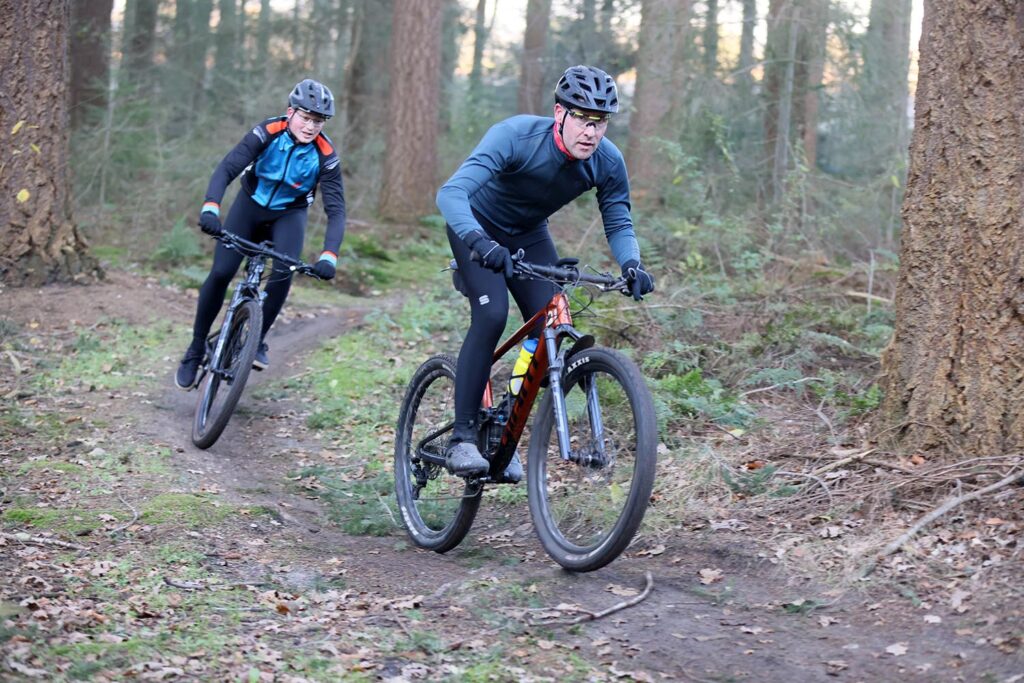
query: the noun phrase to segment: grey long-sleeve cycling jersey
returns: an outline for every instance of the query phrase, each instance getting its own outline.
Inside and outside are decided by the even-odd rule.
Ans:
[[[622,154],[610,140],[603,138],[592,156],[586,160],[576,160],[560,149],[555,138],[555,120],[550,117],[518,115],[496,124],[486,133],[472,153],[437,193],[437,205],[447,222],[460,237],[481,228],[474,211],[494,227],[514,236],[546,227],[550,215],[585,192],[596,188],[606,236],[613,254],[620,265],[632,260],[639,260],[639,251],[630,213],[629,182]]]

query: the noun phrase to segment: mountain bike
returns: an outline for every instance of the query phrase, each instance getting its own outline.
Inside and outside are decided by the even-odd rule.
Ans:
[[[262,304],[265,294],[260,288],[268,257],[274,259],[275,263],[286,265],[291,271],[315,277],[311,265],[272,250],[272,242],[253,243],[226,231],[215,237],[227,248],[237,250],[248,257],[245,278],[238,283],[219,330],[207,337],[206,354],[200,366],[198,383],[199,395],[192,428],[192,441],[198,448],[207,449],[217,441],[231,417],[247,381],[259,345],[262,328]]]
[[[401,405],[395,441],[395,490],[403,523],[416,546],[442,553],[456,547],[468,533],[479,507],[485,485],[503,483],[501,476],[514,454],[541,388],[547,386],[532,424],[527,457],[527,494],[533,526],[546,552],[565,569],[582,572],[595,570],[612,561],[628,546],[642,521],[653,485],[657,444],[657,427],[652,397],[639,368],[620,352],[596,346],[593,336],[579,332],[572,324],[569,290],[584,284],[602,291],[625,291],[625,280],[611,275],[580,272],[577,259],[563,259],[553,266],[524,262],[521,253],[514,256],[514,277],[548,280],[559,287],[547,305],[495,349],[492,367],[505,365],[502,357],[542,325],[539,343],[517,393],[494,400],[492,377],[485,390],[479,415],[478,447],[490,463],[489,473],[478,477],[458,477],[445,468],[445,451],[453,426],[456,361],[446,354],[432,356],[415,370]]]

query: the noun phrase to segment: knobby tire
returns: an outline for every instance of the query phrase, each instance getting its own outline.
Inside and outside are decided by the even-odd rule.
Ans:
[[[567,357],[562,389],[566,399],[571,448],[577,453],[603,452],[600,465],[585,465],[561,460],[551,391],[546,392],[533,422],[528,454],[528,500],[534,527],[547,553],[564,568],[580,572],[593,571],[611,562],[629,545],[642,521],[652,490],[656,464],[657,428],[653,400],[638,367],[621,353],[594,346]],[[595,421],[587,404],[587,386],[596,381],[596,397],[603,429],[600,440],[594,438]]]
[[[394,467],[396,496],[403,523],[412,541],[419,547],[443,553],[457,546],[467,534],[474,520],[482,498],[482,486],[470,486],[465,479],[451,474],[444,466],[426,463],[416,455],[418,445],[425,437],[451,425],[454,419],[454,405],[455,361],[448,355],[438,355],[430,358],[419,367],[411,380],[401,405],[396,433]],[[443,455],[451,433],[449,429],[424,445],[432,454]],[[426,483],[417,492],[417,482]]]
[[[236,310],[228,336],[223,345],[221,366],[234,377],[229,384],[209,369],[199,388],[199,398],[193,422],[192,441],[198,448],[205,449],[213,445],[219,438],[231,417],[243,391],[257,351],[262,325],[262,310],[257,302],[248,299]]]

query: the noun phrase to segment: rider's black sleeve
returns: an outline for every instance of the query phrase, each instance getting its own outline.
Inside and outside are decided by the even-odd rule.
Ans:
[[[333,164],[327,164],[321,174],[319,185],[327,219],[327,224],[324,242],[324,250],[329,251],[337,255],[344,236],[346,220],[346,210],[341,170],[336,155]]]

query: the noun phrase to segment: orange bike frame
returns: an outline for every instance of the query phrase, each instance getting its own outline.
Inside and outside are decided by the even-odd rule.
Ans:
[[[542,378],[548,373],[551,361],[550,353],[555,353],[568,331],[573,329],[568,298],[564,292],[558,291],[544,308],[532,317],[495,350],[491,365],[498,363],[510,349],[529,336],[543,319],[543,333],[538,341],[538,346],[524,377],[522,385],[511,406],[508,421],[503,431],[497,460],[501,462],[503,454],[512,452],[518,443],[541,385]],[[490,408],[494,405],[490,379],[485,388],[482,403],[484,408]]]

